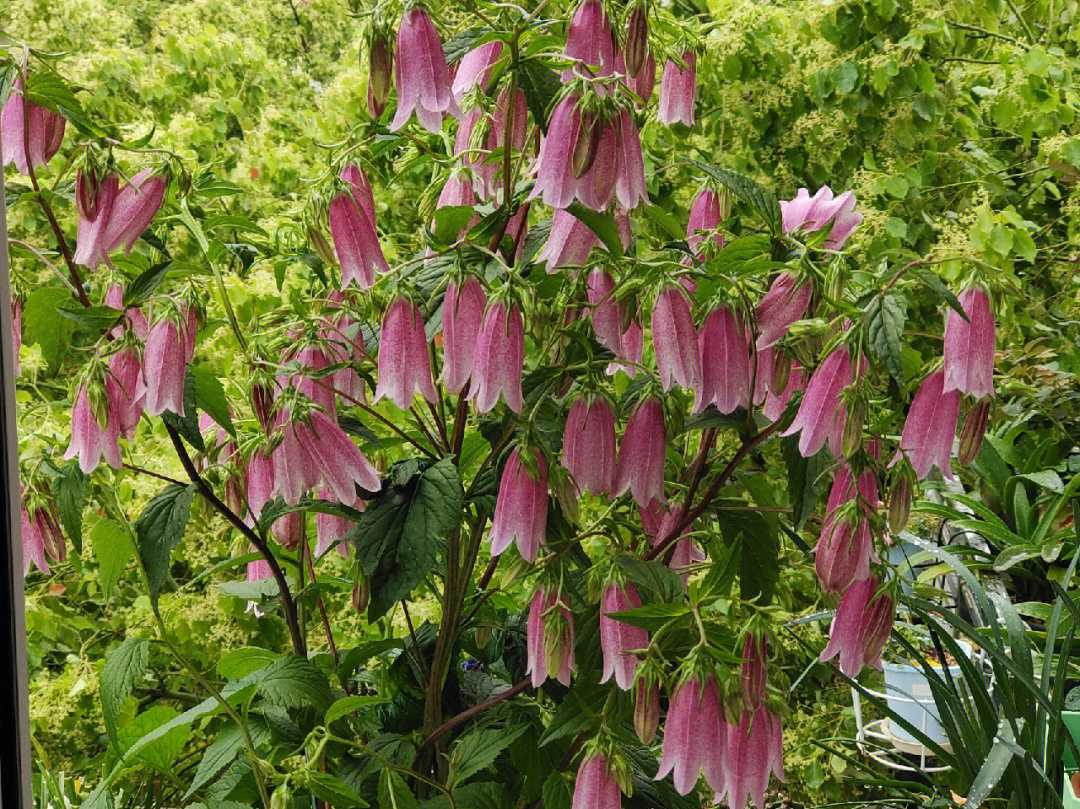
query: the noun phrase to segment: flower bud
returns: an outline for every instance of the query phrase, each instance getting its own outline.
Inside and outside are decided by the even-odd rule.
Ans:
[[[637,77],[645,63],[648,46],[648,23],[644,3],[639,3],[630,13],[628,18],[624,57],[627,76]]]
[[[271,427],[271,413],[273,402],[273,393],[268,387],[262,384],[256,384],[252,387],[251,394],[252,404],[254,413],[257,419],[264,430],[269,434]]]
[[[894,482],[889,497],[888,520],[890,531],[895,534],[903,530],[909,520],[913,493],[913,487],[911,477],[902,470]]]
[[[352,591],[352,600],[353,606],[358,614],[363,614],[367,609],[370,600],[371,590],[369,577],[361,575],[354,587]]]
[[[979,453],[987,428],[992,400],[987,396],[978,401],[965,418],[960,435],[958,449],[958,460],[960,464],[966,466],[972,463]]]
[[[853,404],[844,423],[841,439],[841,453],[846,458],[850,458],[861,448],[865,409],[862,404]]]
[[[659,727],[660,709],[660,694],[659,683],[652,677],[645,675],[639,677],[635,686],[634,726],[636,735],[644,745],[649,745],[654,738]]]
[[[308,229],[308,237],[315,252],[324,263],[331,264],[335,263],[335,256],[332,247],[319,229],[309,226]]]
[[[785,351],[777,350],[774,354],[773,372],[771,381],[770,390],[774,391],[779,394],[786,390],[790,379],[790,375],[792,367],[792,356]]]
[[[480,624],[474,631],[474,641],[478,649],[483,649],[488,645],[492,634],[490,625],[485,624]]]
[[[389,96],[393,78],[393,56],[386,38],[380,34],[375,34],[372,38],[369,49],[369,90],[371,97],[381,111],[384,107]]]
[[[274,790],[271,796],[270,805],[270,809],[293,809],[295,801],[292,792],[287,783],[283,783]]]
[[[91,413],[98,425],[104,430],[108,426],[110,406],[106,392],[99,379],[87,386],[89,404]]]
[[[98,204],[98,193],[100,189],[100,181],[95,171],[91,167],[78,172],[76,177],[75,192],[76,207],[81,218],[88,220],[96,219]]]
[[[593,113],[582,113],[580,125],[574,147],[572,158],[572,171],[574,179],[579,179],[592,168],[604,127]]]

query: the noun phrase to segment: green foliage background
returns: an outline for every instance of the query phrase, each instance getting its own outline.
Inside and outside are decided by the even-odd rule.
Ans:
[[[1063,442],[1075,431],[1080,403],[1076,235],[1080,224],[1077,50],[1076,3],[1039,0],[1023,7],[1023,20],[1005,0],[973,3],[908,0],[832,3],[711,0],[701,9],[709,69],[700,71],[699,124],[690,136],[655,126],[646,129],[646,148],[689,136],[700,159],[747,173],[787,198],[801,185],[854,189],[865,219],[852,242],[868,266],[922,259],[955,282],[972,262],[993,268],[1004,285],[1026,293],[1000,298],[1002,433],[1018,425]],[[324,144],[340,141],[361,117],[365,86],[358,53],[364,21],[342,0],[283,1],[9,0],[0,10],[0,28],[46,51],[65,51],[64,73],[90,91],[80,96],[88,111],[136,137],[155,127],[154,144],[201,163],[218,161],[218,172],[245,190],[236,205],[278,240],[304,239],[291,226],[307,203],[309,182],[324,170]],[[56,576],[28,580],[32,721],[45,766],[79,773],[107,744],[97,688],[103,654],[127,635],[150,635],[149,604],[127,574],[110,594],[92,552],[56,566]],[[279,625],[244,613],[244,602],[205,588],[185,586],[161,598],[166,624],[186,655],[207,668],[225,652],[246,645],[280,646]],[[791,793],[804,800],[841,798],[835,775],[847,765],[803,742],[853,732],[846,696],[821,668],[800,685],[787,735]],[[386,234],[418,234],[406,243],[382,242],[389,261],[413,251],[442,177],[407,154],[384,168],[376,198]],[[44,406],[35,388],[52,385],[40,344],[25,346],[21,386],[24,455],[39,441],[66,441],[68,426],[64,409]],[[273,265],[257,264],[228,290],[242,317],[298,297],[288,278],[279,293]],[[207,568],[234,552],[221,523],[197,513],[179,555],[192,571]],[[816,608],[817,584],[800,553],[779,596],[794,611]],[[689,167],[659,173],[658,205],[685,208],[695,188]],[[92,548],[109,541],[106,515],[87,513],[84,538]],[[175,458],[144,441],[144,465],[174,475]],[[32,232],[45,228],[35,208],[17,207],[11,229]],[[15,268],[26,294],[38,267],[29,255],[15,252]],[[120,503],[141,503],[158,488],[140,479],[137,490],[117,492]],[[211,339],[202,350],[226,376],[233,361]],[[794,647],[780,661],[794,679],[807,661]],[[340,630],[355,641],[364,631],[359,619]],[[335,596],[343,616],[347,594]]]

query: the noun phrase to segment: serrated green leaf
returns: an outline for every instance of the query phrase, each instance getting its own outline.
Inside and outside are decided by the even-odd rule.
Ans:
[[[455,744],[451,752],[450,768],[451,772],[449,784],[451,789],[463,783],[470,777],[492,765],[502,751],[514,742],[529,726],[523,723],[495,730],[475,730],[461,737]]]
[[[326,678],[307,658],[296,655],[288,655],[267,666],[258,679],[257,691],[259,695],[273,704],[288,708],[311,707],[324,712],[334,700]]]
[[[116,521],[106,519],[98,522],[90,533],[90,541],[94,557],[98,564],[100,581],[102,592],[106,599],[110,598],[113,590],[121,574],[133,555],[134,550],[126,528]]]
[[[572,788],[566,776],[560,772],[554,772],[545,780],[542,791],[542,806],[546,809],[570,809],[572,804]]]
[[[86,502],[88,486],[88,477],[83,473],[75,460],[61,468],[60,473],[52,480],[51,487],[58,516],[66,534],[73,544],[78,554],[82,554],[82,515]]]
[[[188,798],[228,766],[245,746],[245,741],[239,726],[231,722],[218,732],[213,741],[203,754],[195,774],[183,797]]]
[[[380,772],[378,790],[379,809],[418,809],[419,803],[402,778],[395,770],[384,769]]]
[[[172,266],[172,261],[166,261],[152,266],[143,272],[130,283],[125,290],[123,302],[125,308],[138,306],[150,297],[156,290]]]
[[[548,123],[548,112],[554,99],[561,88],[561,82],[557,73],[542,62],[532,59],[524,59],[519,62],[517,71],[519,84],[526,99],[527,106],[543,132],[547,133]]]
[[[335,701],[327,711],[323,721],[326,726],[351,713],[375,706],[390,703],[389,699],[382,697],[363,695],[353,695],[341,698]]]
[[[195,491],[194,485],[183,486],[176,484],[171,484],[148,502],[136,523],[136,532],[140,557],[146,570],[151,592],[150,597],[156,600],[159,589],[167,577],[172,551],[183,537]]]
[[[333,774],[309,770],[306,775],[308,789],[317,798],[332,806],[344,809],[363,808],[369,805],[346,784]]]
[[[242,647],[226,653],[218,662],[216,668],[219,675],[229,680],[241,679],[267,666],[280,658],[280,655],[272,651],[256,647]]]
[[[219,425],[227,431],[230,435],[235,436],[235,430],[232,420],[228,402],[223,386],[213,371],[208,366],[192,364],[188,368],[193,380],[194,398],[198,407],[205,412]]]
[[[889,373],[899,385],[903,385],[905,381],[902,358],[903,342],[903,332],[907,315],[906,299],[896,293],[889,293],[883,296],[876,296],[871,304],[867,313],[867,334],[870,348],[874,356],[884,364]]]
[[[38,345],[47,364],[51,367],[55,366],[60,358],[60,348],[68,344],[74,323],[61,317],[58,310],[72,299],[71,295],[64,287],[41,286],[28,295],[23,305],[23,339],[26,344]]]
[[[126,638],[120,646],[107,652],[99,677],[99,687],[103,716],[108,736],[115,742],[117,738],[117,720],[126,700],[131,694],[136,683],[142,679],[146,672],[149,664],[149,641],[139,638]]]
[[[750,178],[734,172],[696,160],[689,160],[690,163],[721,183],[738,197],[751,206],[763,220],[773,236],[780,236],[782,231],[782,218],[779,203],[775,195]]]

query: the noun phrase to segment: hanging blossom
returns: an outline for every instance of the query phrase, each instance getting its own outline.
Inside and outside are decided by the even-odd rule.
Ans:
[[[920,386],[911,404],[901,437],[900,452],[906,455],[919,479],[924,479],[935,465],[947,479],[953,479],[950,462],[958,418],[960,394],[958,390],[944,391],[944,371],[940,370],[928,376]]]
[[[692,674],[679,681],[672,696],[665,725],[662,756],[655,780],[662,780],[671,772],[675,789],[680,795],[687,795],[696,784],[700,770],[710,786],[717,793],[724,790],[724,752],[727,723],[717,689],[716,678],[712,675]]]
[[[539,588],[532,598],[527,624],[527,664],[526,673],[530,675],[532,686],[539,689],[550,676],[565,686],[570,686],[572,672],[575,668],[574,655],[574,630],[573,617],[564,592],[560,589],[549,589]]]
[[[62,145],[66,126],[66,119],[61,115],[27,101],[22,93],[22,79],[18,77],[0,114],[0,140],[4,148],[0,156],[0,166],[13,164],[20,173],[28,175],[30,167],[45,166],[56,154]],[[28,167],[27,154],[30,162]]]
[[[185,416],[184,399],[184,388],[187,363],[185,341],[181,328],[174,317],[166,316],[157,322],[150,330],[143,353],[142,376],[145,409],[148,415],[156,417],[168,409],[181,417]]]
[[[867,468],[860,473],[857,483],[852,478],[850,467],[845,464],[836,471],[826,507],[824,523],[815,551],[815,570],[825,592],[842,592],[854,581],[868,578],[870,574],[869,563],[874,553],[870,519],[878,502],[877,480],[872,470]],[[841,511],[841,507],[856,500],[854,509],[850,507]]]
[[[665,64],[661,81],[658,115],[658,119],[663,123],[669,125],[679,121],[691,128],[694,124],[694,108],[696,93],[696,64],[694,52],[687,50],[681,55],[685,68],[676,63],[673,59],[668,59]]]
[[[700,381],[695,388],[695,400],[693,412],[698,413],[713,404],[721,414],[727,414],[750,405],[750,359],[744,330],[730,307],[722,306],[707,316],[698,337],[698,343],[701,373]]]
[[[349,551],[349,544],[341,541],[355,524],[350,518],[322,512],[317,512],[316,517],[317,541],[315,551],[316,555],[321,555],[336,543],[336,547],[340,556],[348,559]],[[320,499],[332,503],[341,503],[333,490],[325,485],[320,493]],[[364,501],[354,494],[352,502],[343,503],[360,511],[364,511]]]
[[[664,475],[667,444],[667,434],[662,404],[657,398],[648,398],[640,403],[629,417],[620,448],[618,469],[614,494],[618,496],[630,491],[636,503],[643,509],[655,500],[660,502],[664,501]]]
[[[884,593],[876,594],[881,582],[872,577],[854,583],[847,589],[841,599],[830,629],[830,639],[820,658],[823,663],[839,655],[839,665],[844,674],[852,678],[857,677],[865,665],[881,670],[880,654],[891,632],[894,613],[894,604],[892,599]]]
[[[375,282],[375,270],[388,271],[389,267],[381,248],[375,227],[376,217],[375,205],[370,183],[365,173],[355,165],[349,164],[342,171],[339,178],[348,186],[330,201],[328,219],[332,238],[342,272],[341,284],[344,288],[354,281],[362,289],[370,288]]]
[[[657,67],[655,57],[650,51],[647,55],[641,69],[635,76],[628,75],[622,51],[617,51],[615,59],[615,72],[621,74],[623,83],[636,97],[634,104],[640,110],[645,109],[654,91]]]
[[[486,93],[495,65],[502,55],[504,44],[501,40],[493,40],[470,50],[461,58],[456,70],[451,88],[455,101],[460,104],[465,94],[478,86],[481,92]]]
[[[360,323],[343,308],[345,297],[335,289],[329,296],[331,303],[329,307],[339,313],[324,320],[320,330],[320,336],[326,347],[327,357],[335,364],[345,365],[329,377],[329,383],[334,391],[351,403],[364,402],[366,398],[366,389],[364,379],[355,368],[368,356]]]
[[[143,169],[121,187],[117,173],[110,173],[99,185],[92,172],[82,171],[77,174],[75,200],[79,217],[74,261],[91,269],[96,268],[102,261],[111,266],[109,254],[123,245],[126,255],[130,255],[134,244],[150,224],[162,205],[167,187],[166,178]]]
[[[120,431],[119,420],[113,412],[113,406],[101,385],[88,380],[79,387],[72,412],[70,443],[64,457],[69,460],[77,456],[80,469],[84,474],[89,474],[96,468],[102,457],[116,469],[123,467],[118,440]]]
[[[782,435],[787,436],[800,433],[798,452],[804,457],[810,457],[816,454],[827,441],[834,455],[840,456],[843,427],[846,419],[846,406],[841,399],[841,391],[852,383],[852,369],[849,348],[841,346],[832,351],[811,376],[795,419]]]
[[[417,306],[404,297],[398,297],[391,305],[385,316],[379,345],[378,376],[374,401],[387,397],[403,410],[407,410],[411,405],[414,396],[417,392],[430,402],[436,401],[438,397],[433,384],[428,345],[424,327],[424,319]]]
[[[692,202],[687,225],[687,242],[691,251],[700,258],[704,252],[697,248],[709,239],[720,250],[724,245],[724,237],[719,228],[724,218],[724,211],[720,195],[712,188],[704,187],[698,193]]]
[[[553,274],[561,267],[580,267],[585,264],[593,247],[602,247],[602,243],[590,228],[570,213],[561,209],[556,209],[553,214],[551,230],[548,239],[535,260],[545,264],[548,273]],[[624,249],[629,246],[631,235],[629,216],[624,212],[617,212],[615,217],[619,232],[620,240]]]
[[[688,298],[679,286],[669,286],[660,292],[652,313],[652,339],[662,386],[666,392],[677,384],[685,388],[696,389],[702,382],[698,337]]]
[[[493,408],[501,395],[509,408],[516,413],[522,412],[524,405],[521,387],[521,378],[524,365],[524,327],[520,307],[503,300],[495,300],[489,304],[483,318],[476,343],[475,358],[472,373],[472,386],[469,396],[480,413],[487,413]]]
[[[414,111],[420,124],[430,132],[438,132],[441,128],[443,116],[447,113],[459,118],[461,113],[454,99],[442,44],[437,31],[426,11],[418,6],[404,12],[398,31],[394,69],[398,100],[398,107],[390,129],[396,131],[405,125]]]
[[[784,776],[782,760],[782,728],[779,718],[765,707],[754,712],[744,711],[738,724],[727,724],[724,751],[724,789],[718,792],[716,803],[725,802],[732,809],[742,809],[750,799],[756,807],[763,807],[765,793],[771,773],[783,782]]]
[[[756,347],[759,351],[773,346],[786,336],[792,324],[802,318],[811,300],[813,289],[811,282],[799,283],[795,276],[790,273],[785,272],[778,275],[755,309],[755,319],[758,332]]]
[[[608,762],[603,753],[597,751],[583,758],[576,775],[573,799],[571,809],[621,809],[621,800],[622,794],[617,780],[609,768]]]
[[[531,450],[535,464],[535,471],[531,471],[521,460],[521,448],[515,448],[508,457],[502,475],[489,537],[493,556],[501,555],[512,543],[516,543],[522,558],[529,563],[535,561],[540,545],[546,544],[546,524],[548,505],[547,467],[543,457],[538,450]]]
[[[656,548],[666,543],[683,517],[679,508],[670,510],[664,509],[656,499],[647,507],[638,507],[644,532],[652,537],[651,547]],[[686,536],[692,528],[688,524],[680,533],[680,538],[674,541],[674,549],[668,566],[673,570],[679,571],[684,588],[687,584],[689,574],[686,569],[690,565],[704,560],[706,556],[697,545],[692,537]]]
[[[943,392],[955,390],[979,398],[994,396],[993,370],[994,362],[995,322],[991,303],[986,290],[972,285],[959,294],[958,300],[968,318],[966,322],[955,309],[949,309],[944,336],[944,369]]]
[[[577,75],[600,77],[611,75],[615,67],[615,43],[611,25],[600,0],[584,0],[575,11],[568,30],[564,54],[567,59],[575,60],[589,66],[590,70],[582,71],[577,67],[565,70],[562,76],[564,83]]]
[[[23,555],[23,577],[29,574],[31,561],[44,575],[50,575],[51,571],[46,557],[51,557],[54,561],[63,562],[67,556],[67,547],[59,522],[54,503],[37,496],[28,495],[20,482],[20,496],[21,540]]]
[[[608,496],[615,490],[617,458],[614,416],[610,404],[601,396],[588,401],[584,398],[578,398],[571,407],[565,424],[562,451],[562,465],[573,477],[579,491]]]
[[[613,676],[617,686],[626,692],[631,689],[640,661],[633,651],[646,649],[649,644],[648,631],[616,619],[611,614],[639,608],[642,602],[633,584],[621,584],[613,580],[605,587],[601,596],[600,609],[600,639],[603,658],[603,669],[601,683],[607,683]]]
[[[442,327],[444,359],[440,380],[448,393],[459,394],[469,382],[475,363],[477,341],[487,301],[485,293],[476,276],[468,275],[461,281],[451,278],[448,283],[442,309]]]
[[[824,244],[825,249],[839,250],[844,244],[855,228],[862,220],[862,216],[855,212],[856,200],[852,191],[847,191],[836,197],[828,186],[823,186],[811,197],[807,189],[801,188],[794,199],[780,202],[784,233],[793,233],[801,230],[816,231],[831,225],[829,235]]]
[[[789,361],[786,365],[786,373],[778,378],[778,370],[780,363],[774,360],[774,373],[762,412],[765,417],[771,421],[778,421],[782,416],[793,393],[798,390],[804,390],[806,383],[805,373],[802,367],[795,363]]]

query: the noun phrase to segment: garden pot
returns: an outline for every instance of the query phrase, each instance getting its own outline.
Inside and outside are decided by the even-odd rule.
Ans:
[[[905,719],[931,739],[947,748],[949,739],[937,718],[937,711],[929,681],[921,667],[905,663],[883,661],[884,690],[888,707],[897,714]],[[895,721],[888,721],[887,726],[889,735],[897,742],[897,748],[912,752],[922,747],[917,738]],[[949,667],[949,674],[956,679],[962,675],[959,664],[954,664]],[[959,643],[969,657],[971,650],[970,645]],[[940,664],[932,664],[935,669],[940,669]]]
[[[1067,767],[1064,772],[1063,785],[1062,802],[1064,809],[1080,809],[1080,772],[1070,771]]]

